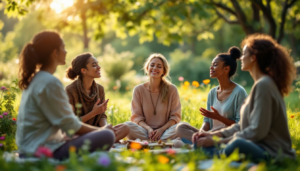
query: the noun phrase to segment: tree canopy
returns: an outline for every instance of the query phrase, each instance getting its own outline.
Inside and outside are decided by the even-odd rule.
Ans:
[[[80,18],[81,22],[80,26],[86,43],[88,43],[88,31],[92,26],[94,38],[99,39],[103,37],[108,31],[115,31],[117,37],[122,38],[129,36],[139,35],[139,39],[140,43],[153,40],[155,35],[159,41],[165,45],[169,45],[173,42],[177,42],[183,44],[184,42],[191,43],[196,40],[215,38],[211,31],[220,29],[225,24],[239,25],[246,35],[256,33],[265,33],[270,35],[280,43],[284,37],[284,33],[288,33],[299,37],[300,13],[300,0],[251,0],[247,1],[241,0],[149,0],[147,1],[141,0],[77,0],[73,6],[68,8],[63,11],[60,23],[65,23],[61,27],[73,26],[67,17],[71,16]],[[33,3],[42,4],[50,1],[28,0],[17,1],[15,0],[5,0],[6,15],[21,16],[26,14]]]

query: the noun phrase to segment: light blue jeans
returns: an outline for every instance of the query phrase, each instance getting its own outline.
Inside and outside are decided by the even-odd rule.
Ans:
[[[213,146],[211,147],[203,147],[202,149],[205,153],[211,157],[214,155],[217,155],[224,154],[227,156],[228,156],[233,153],[233,151],[237,148],[239,149],[239,153],[245,155],[247,159],[250,159],[251,161],[258,162],[264,160],[264,161],[268,161],[270,158],[270,157],[266,151],[265,149],[264,149],[260,146],[248,140],[240,138],[238,138],[230,141],[224,149],[217,149],[219,148]],[[192,142],[186,139],[182,138],[182,141],[185,143],[192,144]],[[196,144],[194,144],[194,148],[197,148]]]

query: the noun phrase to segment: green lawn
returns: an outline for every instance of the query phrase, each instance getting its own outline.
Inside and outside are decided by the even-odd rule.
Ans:
[[[87,155],[83,155],[83,159],[79,161],[73,152],[70,160],[61,164],[58,166],[45,160],[35,163],[14,164],[14,162],[5,162],[1,156],[0,158],[0,170],[19,170],[23,169],[28,170],[97,170],[101,169],[116,170],[141,169],[144,170],[175,170],[179,168],[187,168],[190,170],[197,170],[199,161],[208,158],[200,151],[187,153],[185,154],[153,154],[146,151],[135,151],[127,150],[121,153],[110,153],[111,164],[107,168],[98,163],[98,157],[87,157]],[[206,107],[207,95],[211,87],[210,85],[195,89],[191,87],[185,88],[182,86],[178,88],[181,100],[182,108],[182,121],[187,122],[196,127],[200,127],[204,118],[199,112],[199,107]],[[108,121],[114,125],[130,120],[130,106],[132,89],[128,91],[122,94],[116,91],[114,92],[107,92],[105,97],[110,99],[107,112],[108,117]],[[293,92],[287,97],[285,99],[287,106],[288,119],[291,136],[292,136],[293,146],[297,152],[298,155],[300,151],[300,128],[298,120],[300,119],[298,105],[299,107],[299,94]],[[263,163],[259,164],[259,169],[266,170],[300,170],[300,166],[296,165],[300,160],[300,156],[297,157],[297,162],[286,161],[280,164],[276,164],[272,163],[268,164]],[[238,155],[236,154],[226,159],[214,159],[214,164],[212,170],[228,170],[230,161],[237,159]],[[17,96],[15,107],[19,105],[20,96]],[[235,170],[245,170],[245,165],[241,165],[241,168],[235,168]],[[246,89],[249,94],[250,87]]]

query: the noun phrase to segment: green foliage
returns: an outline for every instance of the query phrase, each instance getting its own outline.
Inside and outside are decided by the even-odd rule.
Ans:
[[[1,32],[0,35],[0,50],[1,48],[0,55],[0,60],[4,62],[6,62],[12,59],[17,57],[18,50],[15,46],[13,42],[14,36],[15,36],[14,32],[10,32],[5,36],[3,36]]]

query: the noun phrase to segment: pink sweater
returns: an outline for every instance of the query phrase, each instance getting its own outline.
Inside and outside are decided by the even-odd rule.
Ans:
[[[145,121],[151,128],[156,129],[161,127],[166,124],[170,120],[174,120],[178,124],[181,120],[181,105],[179,95],[176,86],[172,84],[169,87],[169,91],[167,101],[163,103],[161,101],[161,96],[159,96],[158,102],[156,108],[156,115],[154,115],[154,110],[153,106],[151,102],[150,92],[148,88],[144,84],[140,84],[135,87],[133,91],[133,96],[131,110],[132,114],[131,121],[137,124],[141,121]],[[155,106],[159,93],[151,93],[154,106]]]

